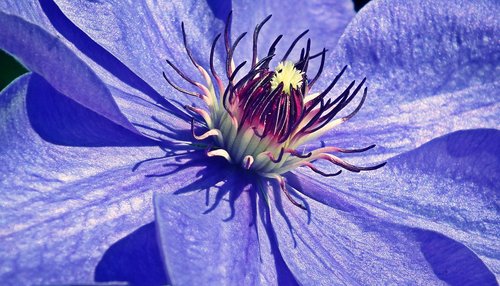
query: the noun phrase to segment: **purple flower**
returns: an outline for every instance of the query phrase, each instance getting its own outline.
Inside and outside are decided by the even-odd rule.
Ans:
[[[120,280],[140,284],[159,284],[169,280],[174,285],[208,284],[321,285],[354,284],[458,284],[494,285],[500,272],[498,189],[500,133],[495,128],[499,126],[500,110],[497,100],[499,51],[497,43],[499,6],[493,1],[373,1],[354,17],[350,1],[321,1],[280,4],[243,1],[229,5],[188,1],[161,4],[89,1],[46,1],[36,3],[9,1],[0,2],[0,47],[17,57],[33,72],[14,81],[0,96],[1,245],[0,280],[4,284],[46,284]],[[199,65],[209,70],[212,39],[224,29],[224,17],[233,9],[232,40],[243,31],[250,31],[270,14],[274,15],[259,35],[259,48],[267,49],[280,34],[285,35],[276,52],[278,59],[301,31],[309,29],[311,56],[325,47],[329,50],[322,75],[313,88],[319,92],[325,89],[345,65],[349,66],[326,99],[341,94],[353,79],[367,78],[368,94],[362,109],[349,121],[304,145],[285,154],[306,160],[308,151],[328,146],[350,148],[378,144],[367,152],[341,155],[343,160],[365,167],[387,160],[387,166],[370,172],[345,172],[332,178],[321,175],[337,173],[340,166],[318,160],[310,170],[307,163],[279,176],[287,179],[285,188],[272,178],[262,177],[264,169],[244,170],[245,160],[230,165],[225,158],[207,156],[205,142],[194,139],[191,130],[191,114],[182,109],[184,105],[203,107],[203,101],[183,94],[166,83],[161,72],[173,70],[163,61],[168,58],[188,79],[203,80],[183,48],[181,21],[185,22],[188,46]],[[278,77],[271,89],[293,96],[306,82],[294,79],[300,72],[289,67],[290,81]],[[252,58],[252,41],[241,41],[234,55],[236,64]],[[214,49],[215,71],[224,72],[226,49],[221,42]],[[167,77],[189,93],[195,89],[178,77]],[[281,142],[288,132],[268,129]],[[319,66],[320,53],[308,68],[314,72]],[[277,147],[268,159],[277,161]],[[197,136],[208,130],[196,127]],[[345,116],[356,107],[347,106]],[[282,121],[278,115],[268,120]],[[300,53],[289,56],[299,60]]]

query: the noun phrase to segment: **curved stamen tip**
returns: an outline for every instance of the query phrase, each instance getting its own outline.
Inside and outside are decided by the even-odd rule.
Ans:
[[[207,152],[206,155],[209,157],[215,157],[217,156],[225,158],[228,162],[232,163],[233,162],[231,157],[229,153],[226,150],[222,149],[215,149],[217,150],[212,150]]]
[[[383,163],[373,166],[369,167],[363,167],[362,169],[363,171],[367,171],[376,170],[383,167],[387,164],[387,162],[383,162]]]
[[[254,162],[254,160],[253,156],[249,155],[248,155],[244,157],[243,162],[243,167],[248,170],[250,169]]]
[[[294,205],[304,210],[307,210],[307,208],[302,204],[296,201],[291,195],[288,191],[286,187],[286,183],[285,179],[281,176],[276,174],[275,179],[279,180],[278,181],[280,186],[281,191],[285,194],[288,200]]]
[[[340,175],[342,172],[342,170],[340,170],[334,173],[327,173],[320,170],[315,167],[311,164],[307,164],[306,166],[307,166],[313,171],[325,177],[331,177]]]
[[[305,154],[300,153],[296,150],[292,149],[287,149],[286,151],[292,155],[298,158],[299,158],[303,159],[308,158],[312,156],[312,152],[309,152]]]
[[[275,158],[273,154],[271,152],[267,153],[269,154],[269,159],[274,163],[278,163],[283,159],[284,151],[285,151],[284,148],[281,148],[280,152],[277,158]]]
[[[191,131],[192,135],[195,139],[200,140],[200,141],[212,136],[215,136],[219,138],[222,138],[222,133],[217,129],[211,129],[201,135],[197,135],[195,132],[194,127],[194,116],[191,120]]]

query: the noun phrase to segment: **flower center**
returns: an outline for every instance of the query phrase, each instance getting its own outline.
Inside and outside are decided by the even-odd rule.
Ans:
[[[250,69],[246,74],[240,74],[241,69],[246,65],[246,61],[236,66],[233,59],[234,51],[246,33],[241,34],[231,45],[229,32],[232,18],[230,13],[226,22],[224,40],[227,54],[225,71],[227,79],[225,84],[214,67],[214,51],[221,34],[217,36],[213,42],[210,57],[210,75],[193,57],[188,47],[184,25],[182,29],[184,44],[187,54],[206,82],[202,84],[188,77],[168,60],[166,61],[179,76],[197,88],[200,92],[192,92],[179,87],[164,73],[164,77],[171,86],[183,93],[200,98],[207,104],[208,111],[197,107],[186,106],[205,126],[196,127],[192,119],[192,133],[196,140],[207,141],[207,156],[221,156],[231,163],[240,165],[265,177],[276,179],[287,196],[295,205],[305,208],[291,197],[286,190],[286,182],[281,175],[298,167],[306,167],[324,176],[336,176],[342,172],[327,173],[318,169],[313,163],[318,160],[325,160],[342,168],[354,172],[372,170],[382,167],[385,163],[374,166],[362,167],[353,165],[339,158],[334,154],[361,152],[371,149],[374,145],[359,149],[347,149],[331,146],[300,152],[298,148],[322,135],[351,118],[358,112],[366,99],[367,89],[364,85],[365,78],[357,86],[354,80],[336,99],[327,97],[347,68],[342,69],[325,90],[314,93],[310,92],[322,72],[325,62],[326,48],[315,54],[311,54],[311,42],[309,38],[305,47],[301,49],[301,56],[295,61],[286,60],[299,41],[308,31],[301,33],[291,44],[274,71],[269,69],[270,62],[276,55],[276,48],[282,37],[281,35],[271,44],[266,55],[258,60],[257,40],[261,29],[272,16],[269,16],[256,26],[253,36],[253,52]],[[338,114],[361,92],[362,96],[356,107],[348,114],[337,118]],[[320,59],[319,69],[310,80],[307,74],[310,61]],[[196,129],[206,129],[200,136]]]

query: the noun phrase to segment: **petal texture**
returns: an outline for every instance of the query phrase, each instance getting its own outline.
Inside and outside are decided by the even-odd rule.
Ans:
[[[0,47],[17,56],[27,68],[41,75],[57,90],[80,104],[118,124],[134,132],[139,133],[120,112],[109,91],[92,70],[56,37],[43,30],[38,26],[30,23],[19,17],[10,15],[0,12],[0,19],[2,27],[6,27],[0,34]]]
[[[353,119],[328,136],[328,141],[348,147],[363,144],[378,144],[383,147],[373,150],[384,154],[384,158],[404,152],[422,144],[435,137],[460,129],[484,127],[495,128],[499,126],[500,108],[497,98],[500,56],[500,49],[495,40],[500,27],[497,15],[500,11],[500,6],[494,1],[412,1],[397,2],[381,0],[372,2],[361,10],[345,31],[332,55],[339,67],[330,70],[330,79],[344,65],[350,65],[350,74],[344,76],[345,80],[368,78],[369,94],[365,106]]]
[[[155,125],[150,117],[155,112],[159,117],[170,117],[165,121],[179,122],[178,117],[186,119],[186,114],[171,102],[175,102],[175,96],[171,94],[167,99],[159,93],[112,54],[93,40],[66,17],[53,1],[30,2],[4,1],[0,5],[0,10],[8,14],[17,16],[25,21],[39,26],[39,30],[43,30],[56,38],[73,52],[73,56],[77,57],[91,68],[108,88],[123,113],[129,118],[133,120],[139,128],[143,125]],[[43,61],[30,62],[32,70],[36,71],[51,65],[60,65],[56,57],[45,57]],[[14,33],[13,37],[20,37],[19,41],[30,42],[37,40],[29,38],[29,34],[18,34]],[[86,77],[79,77],[72,80],[77,82],[74,86],[81,86],[80,81],[86,82]],[[179,95],[180,100],[185,100],[185,96]],[[17,55],[18,51],[14,49],[11,52]],[[13,26],[5,26],[9,31]],[[130,104],[138,108],[130,109]],[[162,111],[158,115],[158,109],[162,109]],[[160,69],[157,76],[161,76]],[[141,120],[146,116],[148,120]],[[49,50],[48,53],[57,51]],[[72,97],[71,92],[67,97]],[[177,126],[174,122],[171,126]],[[142,127],[141,131],[145,131]]]
[[[142,225],[153,220],[151,190],[161,190],[166,188],[160,181],[152,179],[145,183],[146,176],[151,170],[140,170],[132,172],[134,165],[143,160],[164,154],[158,147],[68,147],[51,144],[41,138],[32,127],[30,120],[31,114],[27,111],[26,92],[36,92],[37,86],[29,86],[30,76],[24,76],[9,86],[0,96],[0,159],[0,220],[2,224],[0,254],[0,281],[8,285],[75,283],[92,283],[94,269],[105,250],[113,243]],[[64,112],[55,108],[45,122],[49,124]],[[89,118],[88,126],[80,123],[84,134],[94,136],[85,129],[98,122],[96,118]],[[70,129],[69,123],[77,121],[71,119],[64,128]],[[43,85],[38,91],[48,92]],[[64,107],[64,105],[53,105],[53,107]],[[97,132],[94,139],[101,137]]]
[[[344,30],[355,14],[352,1],[344,0],[333,0],[295,1],[233,1],[232,6],[234,13],[234,21],[233,38],[236,38],[237,33],[249,32],[247,41],[242,44],[246,47],[238,51],[247,57],[251,57],[251,39],[253,31],[256,25],[262,21],[269,15],[273,15],[269,23],[267,23],[259,36],[259,44],[261,47],[261,59],[278,35],[283,34],[284,38],[278,46],[277,58],[281,59],[283,55],[296,37],[306,30],[310,30],[304,39],[311,38],[312,48],[313,53],[319,52],[324,48],[333,49]],[[291,55],[290,60],[296,60],[300,54],[300,47],[305,47],[306,41],[303,40],[302,44],[297,45],[296,51]],[[316,63],[312,61],[313,66],[316,67]]]
[[[157,144],[156,142],[129,130],[113,122],[101,115],[81,105],[54,89],[47,81],[37,74],[31,74],[26,92],[26,108],[31,126],[43,139],[51,143],[69,146],[84,146],[88,147],[109,146],[144,146]],[[9,99],[6,97],[5,102]]]
[[[209,54],[212,40],[216,33],[222,30],[221,21],[216,18],[206,2],[194,1],[175,1],[167,3],[153,3],[141,2],[127,3],[122,1],[100,2],[76,1],[64,1],[54,1],[67,18],[94,41],[117,59],[147,83],[160,94],[170,99],[177,100],[184,104],[190,103],[191,99],[171,88],[165,81],[162,75],[162,71],[166,71],[172,77],[177,75],[165,63],[166,59],[172,60],[185,73],[201,83],[203,79],[190,61],[183,46],[181,30],[181,21],[185,21],[189,44],[194,56],[203,66],[208,67]],[[186,83],[179,77],[173,77],[177,83]]]
[[[255,207],[251,204],[248,191],[241,193],[237,186],[232,187],[224,186],[217,191],[234,194],[240,192],[239,199],[223,197],[217,200],[222,200],[217,208],[207,212],[210,208],[205,204],[206,196],[204,191],[196,188],[191,190],[194,194],[181,196],[173,193],[156,196],[155,202],[157,223],[160,232],[161,244],[168,272],[173,284],[180,285],[191,285],[202,282],[208,285],[219,283],[223,285],[229,285],[240,283],[247,285],[258,284],[258,240],[255,225]]]
[[[339,210],[307,198],[303,199],[310,212],[305,211],[292,205],[282,194],[275,194],[276,206],[273,210],[271,216],[283,257],[300,284],[317,285],[372,285],[376,284],[421,285],[448,285],[445,283],[464,281],[468,279],[474,284],[495,283],[495,278],[480,259],[471,251],[459,243],[436,233],[419,229],[409,228],[394,224],[369,216]]]
[[[340,198],[371,214],[402,224],[436,231],[462,243],[476,253],[497,276],[500,270],[499,220],[500,216],[498,204],[500,187],[497,179],[500,172],[500,162],[498,145],[500,134],[498,130],[481,129],[456,132],[436,139],[415,150],[390,159],[385,167],[379,170],[360,174],[344,174],[337,179],[331,180],[305,172],[308,175],[299,175],[300,182],[304,184],[301,192],[329,205],[336,206]],[[309,186],[303,182],[315,183],[314,187]]]
[[[170,178],[168,187],[178,189],[174,192],[158,194],[155,198],[155,207],[156,221],[165,263],[172,285],[191,285],[199,283],[210,285],[274,285],[278,283],[286,283],[294,286],[295,281],[284,263],[276,246],[274,234],[269,227],[269,219],[265,204],[256,195],[257,191],[252,183],[257,179],[228,167],[227,163],[210,160],[210,165],[179,162],[180,169],[176,173],[176,178]]]

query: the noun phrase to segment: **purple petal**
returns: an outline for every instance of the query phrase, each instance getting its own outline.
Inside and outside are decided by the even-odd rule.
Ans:
[[[0,30],[0,47],[17,56],[27,68],[41,75],[57,90],[83,106],[121,126],[134,132],[139,133],[120,112],[109,91],[91,69],[57,38],[37,26],[25,21],[21,18],[0,12],[1,27],[7,27]]]
[[[157,142],[155,142],[135,133],[84,107],[72,100],[66,97],[57,91],[39,75],[35,74],[30,76],[26,91],[26,108],[30,123],[33,129],[45,140],[51,143],[70,146],[140,146],[153,145]]]
[[[344,284],[355,285],[376,285],[382,283],[404,285],[412,284],[425,285],[437,285],[445,282],[456,282],[458,277],[471,280],[462,280],[475,284],[494,283],[495,278],[477,256],[461,244],[436,233],[419,229],[413,229],[386,222],[373,217],[339,210],[305,197],[303,202],[308,206],[309,212],[296,207],[279,191],[275,195],[276,207],[272,209],[271,217],[278,239],[280,250],[287,265],[301,284],[336,285]]]
[[[168,105],[166,108],[164,104],[155,104],[143,97],[145,96],[133,91],[124,91],[120,88],[110,87],[115,100],[119,106],[121,111],[126,115],[129,120],[141,133],[146,135],[151,138],[156,138],[165,141],[187,141],[191,142],[193,138],[191,131],[190,118],[179,117],[178,112],[172,110]]]
[[[189,44],[194,56],[203,66],[208,67],[209,54],[212,40],[217,32],[222,28],[221,21],[215,18],[207,4],[199,1],[188,1],[150,5],[142,2],[127,3],[122,1],[105,4],[96,2],[80,1],[55,1],[66,17],[94,41],[122,63],[160,94],[168,99],[176,100],[184,104],[191,103],[192,99],[172,89],[165,81],[162,75],[162,71],[167,72],[181,87],[185,82],[179,77],[175,77],[175,72],[166,65],[165,59],[171,60],[187,74],[199,82],[204,81],[189,59],[183,45],[181,31],[181,21],[185,22]],[[194,89],[193,85],[185,88]]]
[[[475,252],[494,273],[500,274],[500,256],[498,250],[500,246],[498,238],[500,231],[498,221],[500,216],[497,203],[500,186],[498,182],[498,176],[500,168],[499,147],[500,134],[499,130],[479,129],[456,132],[431,141],[415,150],[390,159],[385,167],[378,170],[360,174],[346,173],[334,180],[329,180],[309,172],[305,175],[298,175],[299,182],[305,183],[300,192],[329,205],[337,205],[340,198],[355,205],[355,209],[361,209],[394,222],[411,226],[429,229],[443,234],[462,243]]]
[[[54,35],[72,51],[96,73],[103,82],[107,85],[122,111],[129,118],[133,118],[136,123],[139,122],[143,125],[147,125],[152,123],[150,116],[156,107],[156,105],[161,105],[162,113],[167,112],[174,115],[168,117],[182,117],[186,115],[175,106],[171,102],[161,95],[125,65],[110,53],[94,41],[67,18],[56,5],[52,1],[32,2],[22,2],[16,1],[12,3],[5,1],[0,4],[0,10],[12,15],[16,15],[25,20],[41,27],[50,34]],[[142,108],[136,109],[131,112],[130,103],[140,101],[149,108]],[[150,118],[146,121],[140,121],[135,117],[144,117],[144,114],[148,114]],[[169,99],[173,100],[175,97],[169,95]],[[29,40],[23,34],[23,40]],[[179,99],[185,99],[184,95]],[[51,60],[49,57],[44,60]]]
[[[296,47],[289,60],[298,60],[301,48],[305,47],[307,39],[311,39],[312,53],[320,52],[324,48],[332,50],[335,46],[342,33],[355,14],[352,1],[348,0],[326,0],[302,1],[245,1],[233,1],[232,6],[234,13],[234,20],[233,39],[238,33],[249,32],[247,41],[241,44],[245,46],[237,52],[246,56],[245,60],[252,56],[251,39],[256,25],[264,20],[267,16],[272,14],[272,18],[261,31],[259,35],[259,42],[260,58],[267,54],[269,47],[278,36],[283,33],[284,37],[278,46],[276,59],[280,60],[297,36],[308,29],[308,33]],[[312,71],[317,65],[316,61],[312,61]]]
[[[171,188],[176,188],[177,192],[157,194],[155,198],[156,221],[165,263],[172,285],[189,285],[198,283],[231,285],[242,283],[246,285],[263,284],[275,284],[279,281],[294,281],[277,250],[273,236],[269,232],[266,206],[256,198],[256,189],[252,186],[253,176],[229,168],[225,162],[219,163],[214,162],[207,164],[183,165],[185,169],[176,172],[176,178],[171,178],[168,183]]]
[[[360,113],[329,136],[327,141],[348,147],[363,144],[377,144],[382,146],[372,152],[385,153],[384,158],[407,151],[434,138],[456,130],[483,127],[497,127],[499,123],[500,109],[497,97],[500,57],[500,46],[494,41],[500,27],[496,16],[500,11],[495,1],[425,1],[415,0],[400,2],[382,0],[373,2],[363,8],[345,31],[331,58],[338,62],[338,68],[331,70],[330,79],[344,65],[349,64],[351,74],[344,76],[345,80],[361,80],[365,75],[368,79],[368,99]]]
[[[164,155],[158,147],[68,147],[51,144],[43,140],[31,127],[30,115],[26,109],[26,94],[28,87],[30,76],[23,76],[4,90],[0,96],[0,191],[0,219],[2,223],[0,255],[0,281],[10,285],[74,283],[92,282],[94,269],[105,250],[113,243],[142,225],[153,220],[151,190],[167,188],[161,179],[145,178],[146,175],[161,167],[157,164],[149,169],[132,170],[135,164],[152,157]],[[90,126],[98,122],[91,118]],[[57,117],[58,110],[54,110],[53,116]]]

